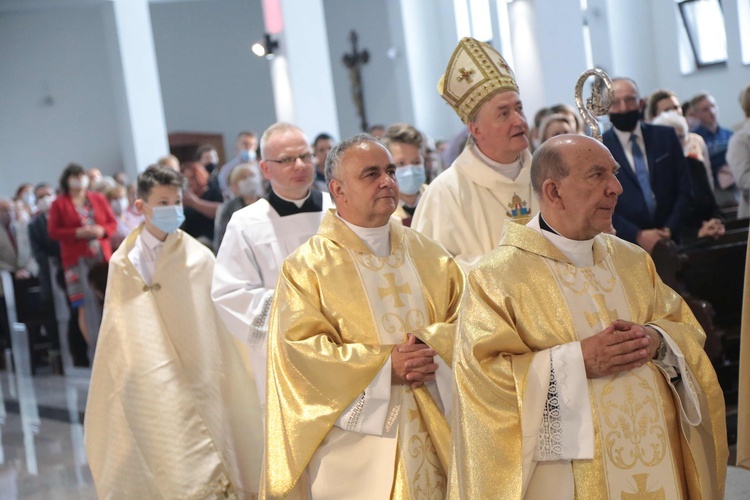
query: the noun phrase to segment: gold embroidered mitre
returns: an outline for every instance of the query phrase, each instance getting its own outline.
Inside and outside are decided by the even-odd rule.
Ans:
[[[438,82],[438,91],[445,101],[451,105],[466,125],[484,103],[497,93],[507,91],[519,91],[513,71],[497,50],[488,44],[469,37],[463,37],[453,53],[445,72]]]

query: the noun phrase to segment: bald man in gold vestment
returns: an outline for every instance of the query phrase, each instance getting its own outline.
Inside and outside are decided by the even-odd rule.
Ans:
[[[264,498],[354,499],[359,498],[445,498],[450,440],[447,419],[451,406],[451,364],[458,306],[464,289],[464,273],[443,247],[390,218],[398,204],[398,187],[395,181],[396,166],[386,148],[369,136],[356,136],[337,145],[327,157],[326,178],[337,208],[326,215],[317,234],[285,261],[275,293],[269,333],[265,460],[262,483]]]
[[[645,251],[612,235],[612,213],[622,189],[615,175],[619,167],[605,146],[588,137],[563,135],[546,142],[533,156],[531,182],[540,201],[541,213],[525,226],[506,223],[500,245],[470,273],[454,355],[455,394],[452,427],[452,463],[449,484],[450,498],[641,499],[717,499],[723,496],[727,459],[724,400],[714,372],[703,350],[705,335],[682,298],[662,283]]]

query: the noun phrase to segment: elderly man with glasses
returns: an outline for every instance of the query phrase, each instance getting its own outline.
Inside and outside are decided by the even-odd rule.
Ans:
[[[288,123],[276,123],[268,128],[261,137],[261,170],[271,187],[264,197],[237,212],[232,216],[217,255],[211,294],[215,304],[230,333],[249,346],[251,361],[261,405],[265,408],[265,383],[268,317],[280,268],[285,258],[316,233],[327,210],[333,206],[328,195],[312,188],[315,169],[310,143],[301,129]]]

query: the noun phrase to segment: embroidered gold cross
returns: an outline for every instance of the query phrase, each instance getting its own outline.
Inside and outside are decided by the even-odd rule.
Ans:
[[[464,68],[460,68],[459,71],[459,76],[457,77],[457,81],[461,81],[465,79],[468,83],[472,83],[473,79],[472,75],[476,72],[475,71],[474,69],[467,70]]]
[[[648,474],[636,474],[632,476],[636,483],[637,491],[633,493],[622,492],[621,497],[622,500],[665,500],[665,492],[663,486],[657,490],[647,491],[647,482]]]
[[[395,273],[388,273],[384,275],[384,277],[388,285],[387,287],[377,287],[379,297],[382,299],[388,296],[394,296],[394,304],[396,308],[402,307],[406,304],[401,299],[401,294],[407,295],[411,295],[410,285],[406,283],[397,286],[395,282]]]
[[[586,320],[590,327],[592,327],[601,319],[602,324],[606,327],[613,320],[618,318],[617,311],[616,309],[608,310],[604,295],[600,294],[591,294],[597,307],[595,312],[584,312]],[[603,317],[603,314],[608,314],[609,317]]]

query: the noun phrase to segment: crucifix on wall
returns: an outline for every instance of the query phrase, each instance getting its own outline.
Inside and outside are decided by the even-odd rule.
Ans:
[[[345,53],[343,57],[344,66],[348,67],[352,96],[357,113],[360,119],[360,124],[362,131],[367,131],[368,127],[364,102],[363,85],[362,80],[361,67],[369,61],[369,52],[365,49],[360,51],[357,46],[358,36],[353,29],[348,36],[351,43],[352,49],[351,53]]]

